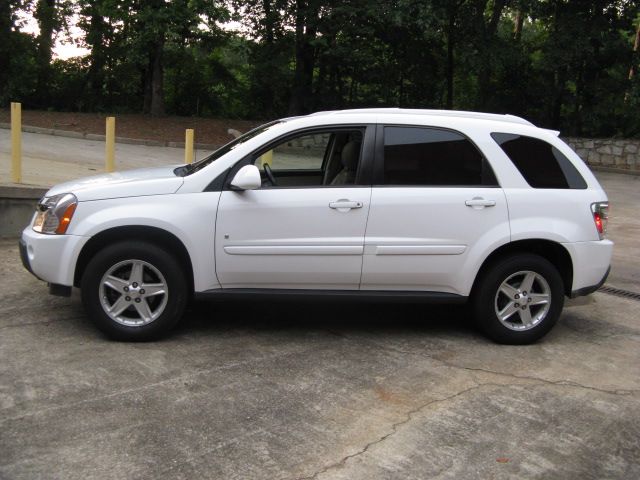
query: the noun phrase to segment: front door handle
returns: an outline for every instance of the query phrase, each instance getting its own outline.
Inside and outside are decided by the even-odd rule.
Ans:
[[[496,205],[496,202],[493,200],[487,200],[481,197],[474,197],[473,199],[465,201],[465,205],[471,207],[475,209],[480,209],[486,207],[492,207]]]
[[[345,199],[341,199],[336,201],[329,203],[329,207],[333,209],[337,209],[339,211],[344,211],[352,209],[362,208],[363,205],[362,202],[352,201]]]

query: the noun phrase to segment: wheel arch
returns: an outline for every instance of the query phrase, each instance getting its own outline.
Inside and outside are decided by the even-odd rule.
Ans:
[[[571,256],[568,250],[561,244],[554,241],[543,239],[528,239],[526,240],[519,240],[502,245],[492,252],[483,262],[475,278],[471,292],[472,296],[475,291],[479,280],[490,267],[501,258],[507,255],[518,253],[526,253],[538,255],[544,258],[554,265],[562,278],[565,295],[570,296],[571,294],[573,279],[573,264]]]
[[[124,240],[129,241],[141,241],[154,244],[174,254],[183,268],[188,279],[190,292],[194,291],[194,277],[192,260],[187,249],[182,241],[172,233],[161,228],[149,226],[120,226],[104,230],[91,237],[83,247],[77,259],[74,275],[74,286],[79,287],[84,272],[91,258],[104,247]]]

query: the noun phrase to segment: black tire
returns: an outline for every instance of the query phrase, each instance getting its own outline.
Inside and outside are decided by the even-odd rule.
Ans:
[[[128,241],[109,246],[100,251],[89,261],[81,280],[81,295],[83,304],[88,316],[100,330],[112,339],[126,341],[143,341],[155,339],[167,333],[181,319],[189,298],[188,283],[183,268],[172,254],[153,244],[140,241]],[[116,315],[117,307],[113,311],[114,319],[107,313],[106,308],[115,306],[117,301],[127,302],[128,306],[122,313]],[[144,281],[134,288],[130,282],[135,264],[140,270]],[[116,279],[113,283],[119,288],[103,287],[103,278],[110,270]],[[148,282],[148,290],[152,292],[152,286],[163,293],[151,296],[142,289],[144,282]],[[138,309],[145,306],[149,315],[144,316]],[[127,288],[127,293],[119,292]],[[141,322],[137,325],[133,325],[137,321]]]
[[[556,268],[545,258],[531,254],[513,254],[499,259],[491,264],[482,274],[476,283],[472,299],[476,323],[486,336],[498,343],[514,345],[530,344],[538,340],[548,333],[558,320],[564,304],[564,287],[562,278]],[[533,292],[518,288],[525,284],[525,278],[533,279]],[[512,315],[501,322],[498,312],[504,312],[503,316]],[[543,302],[548,297],[547,304],[533,304]],[[514,295],[508,297],[505,290]],[[510,287],[515,286],[514,290],[510,291]],[[526,272],[532,272],[531,276]]]

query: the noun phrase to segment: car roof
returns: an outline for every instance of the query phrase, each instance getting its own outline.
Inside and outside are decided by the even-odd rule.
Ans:
[[[560,136],[560,132],[539,127],[525,119],[514,115],[452,110],[418,109],[388,108],[363,108],[328,111],[322,111],[301,116],[297,116],[280,119],[282,127],[287,129],[286,125],[304,127],[312,127],[334,124],[368,123],[425,126],[463,131],[468,135],[478,127],[481,131],[502,132],[532,136],[547,141],[551,138]]]
[[[340,115],[365,114],[391,116],[396,115],[445,118],[455,119],[458,118],[470,119],[517,124],[536,127],[535,125],[523,118],[508,114],[500,114],[453,110],[419,109],[387,108],[365,108],[361,109],[354,109],[327,111],[316,112],[306,116],[307,117],[318,117]],[[288,119],[299,118],[305,117],[293,117]]]

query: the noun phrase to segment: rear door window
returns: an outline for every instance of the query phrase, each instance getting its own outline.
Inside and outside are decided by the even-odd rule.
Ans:
[[[587,184],[571,161],[555,147],[541,139],[520,135],[504,133],[492,133],[491,135],[516,167],[530,186],[534,188],[547,189],[587,189]]]
[[[389,126],[384,128],[384,184],[400,186],[497,186],[497,180],[489,164],[474,144],[459,132],[434,128]]]

